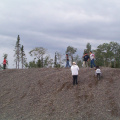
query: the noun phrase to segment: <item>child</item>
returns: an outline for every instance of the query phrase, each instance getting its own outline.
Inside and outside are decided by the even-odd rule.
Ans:
[[[96,66],[95,73],[95,77],[96,75],[98,80],[99,80],[101,75],[101,71],[99,67],[100,66]]]

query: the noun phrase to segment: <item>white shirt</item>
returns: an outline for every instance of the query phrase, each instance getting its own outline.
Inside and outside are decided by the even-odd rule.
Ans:
[[[71,67],[72,75],[78,75],[79,67],[76,65],[72,65]]]
[[[96,74],[99,73],[101,73],[101,71],[98,67],[98,69],[96,69]]]
[[[94,59],[95,55],[94,57],[94,54],[90,54],[90,58],[91,60]]]

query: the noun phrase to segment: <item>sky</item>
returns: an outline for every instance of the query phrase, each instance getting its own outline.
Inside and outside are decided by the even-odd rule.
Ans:
[[[68,46],[73,46],[71,47],[77,48],[77,52],[81,57],[82,55],[87,43],[91,43],[92,49],[96,49],[99,44],[108,43],[112,41],[120,43],[120,15],[119,11],[120,11],[120,0],[99,0],[101,1],[95,0],[0,0],[0,64],[2,64],[3,58],[3,54],[8,54],[8,60],[9,64],[8,68],[15,68],[14,57],[14,52],[15,44],[17,40],[17,36],[20,35],[20,42],[24,47],[28,62],[34,59],[30,57],[29,52],[36,47],[42,47],[48,50],[48,53],[53,57],[55,52],[57,51],[64,55],[66,50]]]

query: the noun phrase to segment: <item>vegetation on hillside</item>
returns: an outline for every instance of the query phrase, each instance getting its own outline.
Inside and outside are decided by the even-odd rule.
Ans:
[[[68,54],[71,65],[74,60],[79,66],[82,66],[83,57],[75,53],[77,53],[77,48],[76,48],[73,46],[68,46],[66,49],[65,53],[61,53],[56,51],[55,54],[54,58],[52,58],[49,54],[48,50],[41,46],[40,47],[36,47],[29,52],[30,56],[33,57],[33,60],[28,62],[26,57],[25,50],[24,46],[20,44],[20,37],[18,34],[17,40],[16,42],[14,51],[15,51],[14,57],[14,61],[16,65],[16,69],[23,68],[32,68],[55,67],[64,67],[66,61],[65,54]],[[101,44],[96,48],[98,49],[93,50],[91,44],[89,43],[87,43],[86,47],[83,51],[83,55],[86,51],[89,55],[89,53],[92,49],[93,52],[95,55],[95,61],[96,65],[107,67],[118,68],[120,68],[120,44],[119,44],[116,42],[112,42],[108,43],[105,43]],[[6,55],[8,56],[7,53]],[[2,64],[1,67],[2,69]],[[89,64],[90,66],[90,63]]]

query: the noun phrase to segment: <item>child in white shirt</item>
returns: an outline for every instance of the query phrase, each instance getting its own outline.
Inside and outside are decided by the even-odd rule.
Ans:
[[[99,73],[101,77],[101,71],[99,67],[100,66],[96,66],[95,72],[95,76],[97,76]]]

